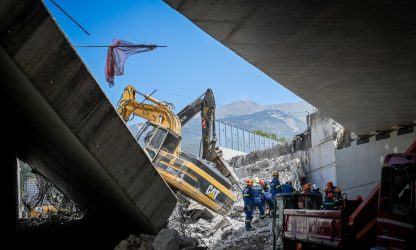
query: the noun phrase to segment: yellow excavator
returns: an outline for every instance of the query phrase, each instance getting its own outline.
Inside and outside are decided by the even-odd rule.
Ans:
[[[236,196],[231,190],[233,184],[238,184],[238,180],[228,164],[222,157],[220,151],[215,145],[215,127],[210,126],[216,122],[213,115],[215,104],[211,90],[207,90],[206,98],[199,98],[175,115],[171,104],[160,101],[151,96],[140,93],[134,87],[129,85],[124,90],[116,109],[126,123],[134,114],[147,120],[146,124],[142,125],[135,138],[143,148],[157,170],[164,179],[173,189],[178,190],[194,200],[220,214],[225,214],[236,200]],[[186,152],[181,151],[180,143],[182,126],[199,112],[201,112],[203,136],[203,158],[208,160],[202,160]],[[136,94],[142,95],[145,99],[140,102],[136,100]],[[212,133],[214,138],[209,138]]]

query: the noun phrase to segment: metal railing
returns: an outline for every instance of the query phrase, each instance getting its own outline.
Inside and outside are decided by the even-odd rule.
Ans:
[[[248,153],[253,151],[266,149],[270,148],[279,143],[277,140],[272,139],[259,135],[247,130],[239,128],[233,125],[223,122],[216,120],[216,125],[217,145],[223,147],[239,151]]]

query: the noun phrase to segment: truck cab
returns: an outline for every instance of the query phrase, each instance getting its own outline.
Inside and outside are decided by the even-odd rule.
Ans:
[[[381,183],[379,197],[378,213],[376,221],[377,233],[377,246],[381,248],[412,249],[416,246],[416,158],[416,154],[391,154],[386,156],[382,170]]]

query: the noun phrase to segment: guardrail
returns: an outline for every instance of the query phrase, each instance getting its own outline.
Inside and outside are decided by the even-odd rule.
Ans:
[[[227,123],[216,120],[216,125],[217,145],[223,147],[247,153],[258,150],[262,150],[273,147],[279,143],[277,140],[272,139],[256,134],[252,132],[235,126]]]

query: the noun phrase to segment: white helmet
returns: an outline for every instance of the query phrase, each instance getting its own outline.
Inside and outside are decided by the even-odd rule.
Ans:
[[[317,190],[320,188],[315,184],[314,183],[311,187],[312,190]]]
[[[259,178],[258,177],[254,177],[253,180],[254,183],[257,184],[259,183]]]

